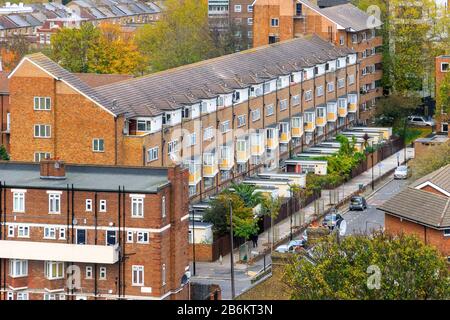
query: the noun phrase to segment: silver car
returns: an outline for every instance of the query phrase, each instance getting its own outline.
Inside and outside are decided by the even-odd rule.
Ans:
[[[407,179],[410,175],[411,173],[410,168],[404,165],[397,167],[394,172],[394,179]]]
[[[418,126],[432,126],[435,124],[433,120],[428,121],[422,116],[409,116],[408,118],[408,122],[413,125]]]

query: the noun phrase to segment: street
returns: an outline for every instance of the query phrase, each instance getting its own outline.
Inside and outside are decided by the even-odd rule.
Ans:
[[[343,218],[347,221],[347,234],[370,233],[375,230],[384,229],[384,214],[376,209],[379,206],[406,187],[408,180],[392,180],[386,184],[373,194],[367,197],[366,197],[368,208],[363,211],[352,211],[344,212]],[[392,179],[391,175],[388,179]]]

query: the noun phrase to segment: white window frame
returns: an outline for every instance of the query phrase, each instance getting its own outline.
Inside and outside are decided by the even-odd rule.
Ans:
[[[317,97],[320,97],[324,95],[324,93],[323,86],[318,86],[316,87],[317,91]]]
[[[340,78],[339,80],[338,78],[338,88],[340,89],[345,87],[345,80],[344,78]]]
[[[241,115],[237,116],[237,128],[242,127],[246,125],[246,115]]]
[[[308,90],[306,91],[305,92],[305,101],[311,101],[313,97],[312,94],[312,90]]]
[[[168,143],[168,154],[171,155],[172,153],[176,153],[178,150],[178,140],[173,140]]]
[[[293,95],[292,98],[292,106],[296,106],[300,104],[300,95]]]
[[[279,27],[279,18],[271,18],[271,22],[269,23],[271,23],[271,27]]]
[[[327,92],[334,92],[334,82],[328,82],[327,85]]]
[[[132,286],[144,286],[144,270],[145,270],[143,265],[132,265]]]
[[[254,122],[260,120],[261,116],[261,113],[259,108],[257,109],[255,109],[251,111],[252,121]]]
[[[8,228],[8,237],[14,237],[15,235],[15,226],[13,225],[9,225]]]
[[[49,97],[43,97],[35,96],[33,101],[34,101],[33,109],[36,111],[47,111],[51,110],[51,98]],[[42,102],[44,102],[44,106],[41,105]]]
[[[85,211],[88,212],[92,212],[93,210],[93,200],[91,199],[86,199],[85,202]]]
[[[17,292],[16,296],[16,300],[20,300],[24,301],[25,300],[29,300],[29,293],[27,292]]]
[[[29,238],[30,236],[30,226],[28,225],[20,225],[18,226],[17,237],[20,238]]]
[[[93,279],[93,267],[91,266],[86,266],[85,271],[85,279]]]
[[[225,133],[230,131],[231,130],[230,125],[231,121],[229,120],[225,121],[224,120],[221,124],[221,133]]]
[[[99,280],[107,280],[107,268],[105,267],[100,267],[99,270]]]
[[[105,143],[103,138],[94,138],[92,142],[92,151],[100,153],[105,152]],[[100,145],[100,142],[102,142],[102,145]]]
[[[270,116],[274,114],[274,105],[272,104],[268,104],[270,105],[266,105],[266,116]]]
[[[126,243],[133,243],[134,241],[134,232],[132,231],[127,231],[127,238]]]
[[[450,72],[450,62],[441,62],[441,65],[440,66],[441,72]],[[444,65],[448,66],[447,67],[447,70],[444,70]]]
[[[13,191],[13,212],[22,213],[26,212],[25,211],[25,195],[26,191]]]
[[[34,162],[39,162],[48,158],[51,158],[51,153],[47,152],[34,152]]]
[[[44,266],[44,270],[45,278],[50,280],[63,279],[64,279],[65,273],[64,274],[65,268],[64,262],[50,261],[45,261]],[[53,271],[53,266],[55,266],[56,276],[53,276],[53,273],[51,274],[48,273]],[[61,266],[62,264],[62,271],[60,275],[59,270],[59,266]]]
[[[10,259],[9,262],[9,276],[13,278],[27,277],[28,275],[28,260],[18,259]]]
[[[137,231],[136,242],[136,243],[143,244],[147,244],[149,243],[150,233],[147,231]]]
[[[238,4],[239,5],[234,5],[234,12],[242,12],[242,6]]]
[[[161,201],[161,212],[162,218],[165,218],[166,216],[166,200],[165,196],[162,196]]]
[[[61,212],[61,194],[59,193],[53,193],[49,192],[48,195],[49,210],[49,214],[60,214]]]
[[[288,100],[286,99],[282,99],[284,100],[280,100],[280,111],[282,111],[287,110],[288,106]]]
[[[99,212],[107,212],[107,200],[103,199],[102,198],[99,202]]]
[[[44,234],[43,238],[46,239],[56,239],[56,227],[51,227],[48,226],[44,227]]]
[[[156,147],[150,148],[147,151],[147,162],[151,162],[157,160],[158,158],[159,151],[159,147],[157,145]]]
[[[62,227],[60,228],[59,229],[59,240],[65,240],[66,238],[66,228]]]
[[[43,124],[35,124],[34,127],[34,138],[51,138],[51,125]],[[44,129],[44,133],[45,134],[41,135],[42,132],[41,131],[42,127]],[[38,128],[37,133],[38,131],[38,135],[36,135],[36,129]]]
[[[162,264],[161,276],[162,278],[162,286],[165,286],[166,284],[166,265],[164,264]]]
[[[135,197],[131,197],[131,216],[134,218],[143,218],[144,216],[144,197],[139,197],[133,196]]]

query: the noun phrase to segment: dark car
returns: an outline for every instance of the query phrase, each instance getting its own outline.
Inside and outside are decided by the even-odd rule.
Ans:
[[[360,196],[353,196],[350,201],[349,210],[360,210],[362,211],[366,209],[367,207],[367,203],[364,197]]]

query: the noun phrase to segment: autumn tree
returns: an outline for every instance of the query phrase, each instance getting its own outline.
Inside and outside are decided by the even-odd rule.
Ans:
[[[450,73],[447,73],[444,77],[439,86],[437,89],[436,98],[436,114],[439,115],[444,114],[442,113],[449,114],[450,112]]]
[[[429,147],[426,152],[416,156],[410,164],[412,171],[413,177],[413,181],[440,168],[450,163],[450,143],[445,143],[434,145]]]
[[[151,71],[159,71],[207,59],[218,55],[219,53],[215,47],[208,24],[208,6],[206,0],[167,0],[165,3],[165,11],[158,23],[145,25],[138,30],[136,39],[138,46],[141,51],[148,59]]]
[[[285,272],[285,279],[291,291],[291,299],[307,300],[350,299],[374,300],[385,299],[450,299],[450,280],[448,268],[445,258],[433,247],[427,245],[415,236],[402,235],[394,237],[378,233],[369,237],[364,235],[355,235],[347,236],[339,241],[334,234],[320,239],[307,259],[303,253],[294,256],[291,263],[287,265]]]

